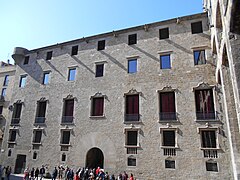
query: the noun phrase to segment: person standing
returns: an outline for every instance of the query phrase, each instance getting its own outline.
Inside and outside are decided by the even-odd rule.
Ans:
[[[40,169],[36,168],[35,173],[35,179],[37,179],[38,180],[39,170]]]
[[[30,176],[31,180],[34,180],[34,175],[35,169],[33,167],[30,173]]]
[[[7,166],[5,173],[6,175],[6,179],[9,180],[10,180],[11,168],[10,166]]]
[[[134,180],[133,174],[131,172],[130,179],[128,180]]]
[[[42,180],[43,176],[45,173],[45,169],[43,165],[42,166],[40,169],[40,180]]]
[[[56,167],[55,167],[52,174],[52,180],[56,180],[58,172]]]
[[[22,179],[26,180],[29,180],[29,168],[27,167],[24,171],[24,178]]]

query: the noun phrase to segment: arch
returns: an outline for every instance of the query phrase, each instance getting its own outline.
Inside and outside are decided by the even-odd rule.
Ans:
[[[213,42],[212,51],[213,55],[217,55],[216,41],[216,39],[214,35]]]
[[[217,82],[220,86],[222,83],[220,71],[219,69],[218,71],[217,78]]]
[[[104,157],[103,153],[99,148],[95,147],[93,148],[92,148],[87,152],[86,156],[86,160],[85,167],[92,168],[92,169],[94,168],[101,167],[99,168],[104,168]]]
[[[219,28],[217,29],[222,30],[222,15],[221,14],[219,2],[218,2],[217,6],[216,15],[216,28]]]
[[[222,65],[226,67],[229,67],[228,55],[227,54],[226,45],[224,45],[222,59]]]

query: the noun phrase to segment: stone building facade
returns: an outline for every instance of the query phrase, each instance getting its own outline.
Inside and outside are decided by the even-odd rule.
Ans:
[[[33,167],[39,167],[44,164],[50,169],[61,164],[76,168],[85,166],[92,167],[100,166],[111,174],[116,174],[124,171],[131,172],[139,179],[237,179],[238,169],[238,121],[231,121],[231,118],[236,120],[238,113],[237,107],[238,103],[237,97],[238,91],[235,86],[238,77],[231,71],[230,60],[224,62],[230,64],[223,68],[219,42],[216,28],[211,26],[215,15],[209,14],[210,8],[214,12],[214,6],[209,4],[209,0],[203,4],[207,12],[107,33],[32,50],[18,47],[14,51],[13,57],[16,63],[15,81],[9,111],[10,117],[5,130],[10,135],[5,135],[1,156],[1,161],[5,165],[11,165],[16,173],[21,173],[26,166]],[[231,59],[236,57],[231,53]],[[234,34],[234,38],[239,36]]]

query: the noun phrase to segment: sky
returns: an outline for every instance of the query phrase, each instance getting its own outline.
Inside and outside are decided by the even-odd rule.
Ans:
[[[202,0],[117,0],[35,0],[0,0],[0,61],[7,61],[8,58],[12,64],[13,62],[11,57],[14,47],[23,47],[29,49],[29,50],[55,44],[81,38],[122,29],[146,24],[150,23],[174,18],[189,15],[203,12],[202,7]]]

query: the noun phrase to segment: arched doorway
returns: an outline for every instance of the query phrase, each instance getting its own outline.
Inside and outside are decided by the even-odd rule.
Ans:
[[[91,168],[98,168],[96,167],[104,168],[104,157],[103,153],[100,149],[95,147],[95,148],[90,149],[87,153],[86,158],[86,167]]]

